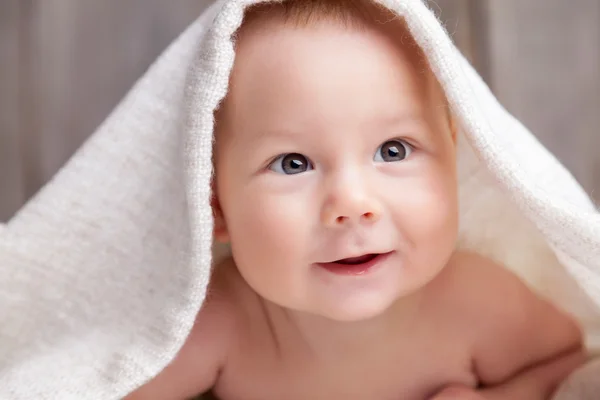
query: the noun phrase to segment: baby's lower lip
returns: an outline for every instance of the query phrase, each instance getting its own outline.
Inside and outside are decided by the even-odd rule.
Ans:
[[[317,265],[322,268],[337,275],[364,275],[372,270],[388,257],[392,252],[379,254],[370,254],[352,259],[340,260],[340,262],[321,263]]]

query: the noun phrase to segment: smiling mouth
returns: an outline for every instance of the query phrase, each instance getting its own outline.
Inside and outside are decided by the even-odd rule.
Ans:
[[[379,253],[371,253],[356,257],[347,258],[325,263],[319,264],[320,267],[328,271],[338,275],[364,275],[376,267],[382,264],[393,252],[383,254]]]
[[[367,254],[365,255],[359,256],[357,257],[347,258],[335,261],[333,263],[337,264],[350,265],[357,265],[366,263],[373,260],[374,259],[381,254]]]

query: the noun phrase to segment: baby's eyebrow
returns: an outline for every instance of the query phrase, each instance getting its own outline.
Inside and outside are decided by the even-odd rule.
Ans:
[[[370,122],[378,128],[385,129],[408,129],[413,130],[415,129],[420,130],[427,129],[429,125],[426,118],[422,113],[414,111],[408,111],[404,112],[399,112],[380,114]]]
[[[408,123],[420,123],[424,121],[424,116],[419,112],[411,110],[404,111],[398,111],[383,113],[377,116],[376,120],[380,123],[390,125],[398,125]]]
[[[288,126],[282,125],[280,126],[267,126],[263,127],[250,134],[253,149],[254,148],[259,148],[266,143],[272,144],[297,142],[297,141],[307,137],[306,133],[309,129],[307,126],[295,128]]]
[[[370,118],[365,119],[364,126],[367,129],[375,129],[383,131],[423,131],[428,129],[429,125],[425,116],[420,112],[412,110],[393,110],[395,111],[378,113]],[[302,126],[297,128],[293,128],[289,126],[266,126],[256,130],[250,134],[251,139],[250,148],[257,149],[269,142],[288,142],[295,141],[306,137],[306,132],[315,129],[307,126]]]
[[[242,139],[243,143],[239,143],[245,147],[247,151],[251,151],[259,149],[267,143],[273,144],[277,142],[288,142],[296,141],[303,136],[300,130],[293,130],[288,128],[282,127],[277,128],[273,127],[274,128],[265,128],[257,130],[246,137],[246,139]]]
[[[300,133],[291,129],[283,127],[278,128],[272,128],[262,129],[257,133],[256,138],[263,140],[274,138],[287,138],[289,139],[298,137]]]

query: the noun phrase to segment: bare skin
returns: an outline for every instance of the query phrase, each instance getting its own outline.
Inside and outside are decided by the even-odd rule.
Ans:
[[[126,399],[131,400],[182,400],[210,390],[223,400],[399,400],[546,400],[559,382],[584,360],[580,331],[572,319],[532,293],[506,269],[482,257],[455,251],[458,226],[455,138],[439,89],[428,79],[418,54],[392,25],[374,24],[355,30],[326,22],[308,29],[287,27],[275,18],[248,25],[239,37],[229,97],[220,113],[216,147],[215,238],[231,243],[234,260],[216,266],[208,297],[187,342],[175,360],[161,374]],[[376,271],[357,276],[337,276],[319,265],[375,252],[391,254]]]
[[[572,320],[547,302],[536,296],[508,271],[477,255],[458,252],[442,272],[418,293],[417,307],[398,314],[398,318],[374,329],[354,329],[352,321],[328,330],[328,334],[317,337],[322,331],[303,327],[295,313],[262,299],[243,280],[230,259],[218,267],[209,298],[198,317],[198,322],[176,360],[156,378],[126,399],[182,400],[212,389],[214,395],[223,400],[337,399],[444,400],[548,399],[559,382],[584,361],[580,331]],[[388,312],[404,306],[401,301]]]

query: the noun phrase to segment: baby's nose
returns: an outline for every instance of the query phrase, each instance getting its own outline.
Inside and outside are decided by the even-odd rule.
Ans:
[[[341,215],[337,216],[331,225],[345,225],[350,223],[355,220],[359,223],[363,223],[374,222],[378,219],[378,215],[372,212],[365,212],[360,215],[356,218],[349,216]]]
[[[323,210],[323,222],[326,226],[333,227],[338,227],[356,224],[370,224],[379,220],[381,216],[381,208],[378,203],[374,198],[369,197],[359,194],[355,194],[342,197],[330,198]]]

